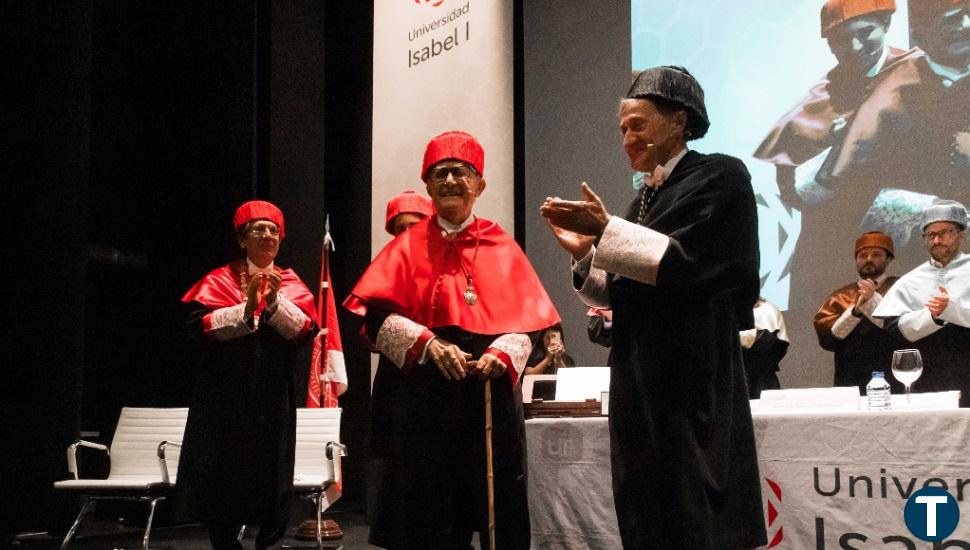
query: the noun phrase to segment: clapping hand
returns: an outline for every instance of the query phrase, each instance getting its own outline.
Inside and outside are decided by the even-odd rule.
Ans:
[[[859,295],[856,302],[856,305],[861,305],[870,299],[874,294],[876,290],[876,285],[871,279],[862,279],[857,284]]]
[[[267,282],[265,286],[266,290],[263,296],[267,304],[272,304],[276,301],[279,289],[281,285],[281,275],[274,271],[264,274],[264,280]]]
[[[548,197],[540,208],[540,212],[561,245],[577,260],[586,255],[596,237],[601,235],[611,217],[602,201],[584,181],[580,190],[584,200],[574,201],[566,200],[556,197]]]
[[[251,278],[246,289],[246,300],[245,313],[246,317],[250,317],[258,308],[263,296],[267,282],[263,273],[256,273]]]
[[[934,319],[939,317],[947,307],[949,301],[948,292],[945,287],[940,286],[938,289],[940,293],[929,300],[929,301],[926,305]]]

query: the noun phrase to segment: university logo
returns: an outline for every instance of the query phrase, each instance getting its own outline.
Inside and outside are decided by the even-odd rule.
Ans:
[[[779,546],[784,539],[783,527],[779,518],[779,512],[782,502],[782,490],[779,484],[768,478],[764,478],[764,481],[770,491],[761,491],[766,498],[767,510],[767,527],[768,537],[770,541],[767,548],[771,548]]]
[[[904,520],[907,527],[913,535],[922,540],[932,542],[941,541],[954,532],[959,522],[960,511],[956,499],[948,492],[942,488],[930,486],[922,489],[914,493],[908,498],[904,507]]]
[[[415,0],[413,1],[417,4],[429,4],[433,7],[437,7],[443,4],[444,0]]]

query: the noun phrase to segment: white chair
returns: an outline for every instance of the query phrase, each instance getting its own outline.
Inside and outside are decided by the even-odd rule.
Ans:
[[[284,548],[310,548],[340,550],[342,545],[325,545],[322,539],[321,526],[322,513],[340,497],[341,457],[346,456],[346,447],[339,442],[341,408],[298,408],[297,413],[297,426],[295,452],[294,485],[294,492],[316,503],[316,545],[304,545],[284,546]]]
[[[84,499],[84,503],[75,521],[62,542],[61,549],[66,548],[92,504],[99,500],[129,500],[149,502],[150,510],[144,535],[142,549],[148,550],[153,517],[157,503],[165,499],[168,493],[175,485],[180,449],[188,412],[188,408],[134,408],[126,407],[122,409],[110,449],[103,445],[80,440],[69,446],[67,450],[68,470],[75,478],[54,483],[54,489],[79,493]],[[89,479],[80,476],[76,456],[77,447],[85,447],[104,451],[110,459],[110,470],[107,479]]]

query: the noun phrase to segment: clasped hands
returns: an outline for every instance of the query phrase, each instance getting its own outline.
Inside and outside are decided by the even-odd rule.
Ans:
[[[940,293],[929,300],[926,305],[932,316],[935,319],[941,315],[948,305],[949,301],[948,292],[946,288],[941,285],[938,289]]]
[[[584,181],[580,190],[584,200],[576,201],[565,200],[557,197],[547,197],[538,211],[562,247],[571,254],[574,260],[579,261],[588,254],[596,238],[602,234],[611,217],[602,201]]]
[[[857,317],[863,316],[859,309],[862,305],[872,298],[876,291],[876,286],[875,282],[869,279],[862,279],[857,283],[858,295],[852,311],[852,314]]]
[[[272,305],[276,301],[281,282],[281,276],[275,272],[257,273],[253,275],[246,290],[246,298],[245,315],[248,319],[258,309],[259,305],[265,298],[266,305]]]
[[[472,360],[472,355],[463,351],[458,346],[438,337],[434,337],[428,345],[428,356],[446,380],[461,380],[470,375],[482,380],[501,377],[507,369],[507,365],[497,357],[488,353],[483,354],[478,360]]]

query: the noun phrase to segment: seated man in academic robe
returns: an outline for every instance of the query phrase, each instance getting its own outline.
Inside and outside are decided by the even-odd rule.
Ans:
[[[899,334],[921,352],[924,368],[916,387],[922,391],[961,390],[960,404],[964,407],[970,405],[970,365],[967,360],[970,355],[970,255],[962,251],[967,223],[966,207],[955,201],[941,200],[924,211],[922,225],[924,242],[931,259],[901,277],[874,311],[874,316],[886,318],[889,329]]]

